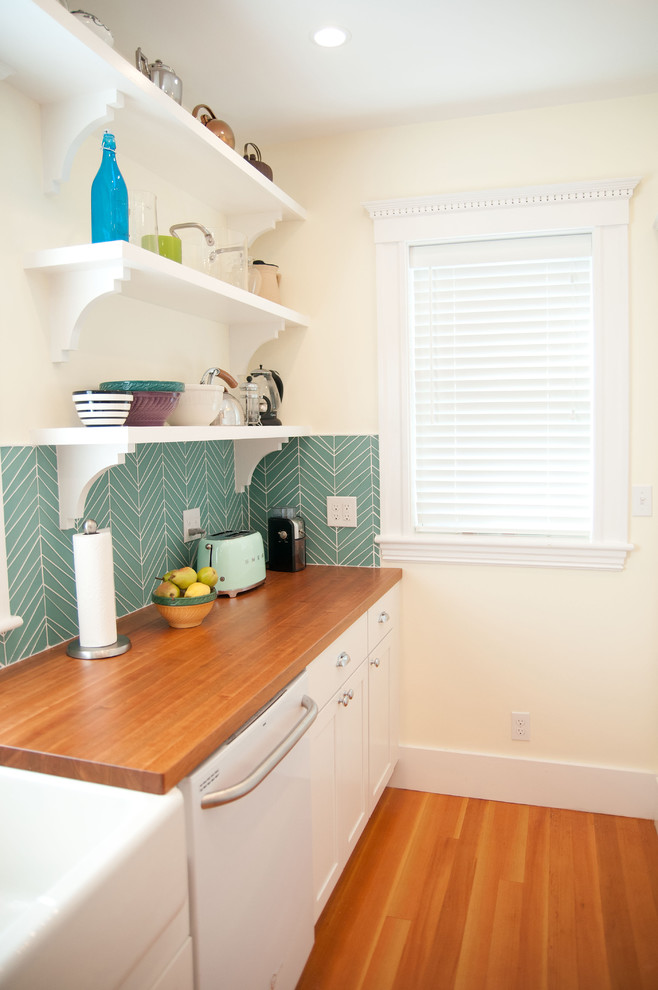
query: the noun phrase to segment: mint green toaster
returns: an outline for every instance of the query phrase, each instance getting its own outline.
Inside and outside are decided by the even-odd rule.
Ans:
[[[216,588],[218,594],[234,597],[239,593],[252,589],[264,583],[266,577],[264,545],[261,534],[253,530],[237,531],[231,530],[202,537],[198,542],[196,565],[197,571],[206,566],[214,567],[219,577]]]

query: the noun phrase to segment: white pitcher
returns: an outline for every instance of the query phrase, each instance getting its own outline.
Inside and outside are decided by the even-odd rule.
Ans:
[[[261,261],[254,261],[253,266],[260,275],[259,285],[256,289],[256,294],[276,303],[280,303],[280,285],[281,275],[277,266],[272,264],[268,264]]]

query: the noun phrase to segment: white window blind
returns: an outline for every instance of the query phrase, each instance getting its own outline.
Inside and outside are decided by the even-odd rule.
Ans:
[[[443,533],[591,536],[593,508],[593,381],[592,248],[589,232],[413,245],[409,250],[412,394],[411,441],[416,532]]]

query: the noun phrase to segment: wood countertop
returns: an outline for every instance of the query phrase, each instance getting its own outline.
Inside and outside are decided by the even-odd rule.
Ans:
[[[296,573],[268,572],[264,586],[233,598],[219,598],[210,615],[196,629],[172,630],[152,605],[119,620],[118,632],[130,636],[131,650],[120,656],[104,660],[78,660],[66,655],[66,643],[0,670],[0,764],[153,793],[165,793],[202,762],[401,578],[401,569],[310,566]]]

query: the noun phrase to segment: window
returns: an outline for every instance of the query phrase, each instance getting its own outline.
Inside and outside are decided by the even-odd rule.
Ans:
[[[377,259],[380,391],[380,448],[383,558],[393,561],[413,559],[621,569],[627,551],[628,427],[628,363],[627,244],[628,202],[638,180],[624,180],[366,204],[374,223]]]
[[[411,435],[414,528],[415,532],[590,536],[592,525],[592,372],[591,234],[570,234],[416,245],[409,249],[410,334],[412,386]]]

